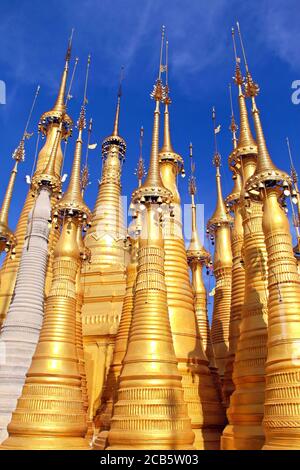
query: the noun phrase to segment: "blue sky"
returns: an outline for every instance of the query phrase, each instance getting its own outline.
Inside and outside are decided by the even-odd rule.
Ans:
[[[5,81],[7,88],[7,104],[0,106],[0,145],[2,182],[0,192],[2,199],[12,164],[11,155],[21,137],[36,85],[42,86],[30,129],[36,133],[27,146],[25,163],[20,166],[14,201],[10,215],[10,226],[14,228],[26,194],[25,174],[31,173],[38,120],[42,112],[52,108],[63,65],[66,44],[71,28],[75,28],[73,52],[80,60],[68,113],[76,120],[81,102],[86,58],[90,51],[92,58],[88,97],[88,116],[92,116],[94,121],[93,141],[100,142],[111,132],[115,107],[117,84],[121,65],[125,66],[120,130],[127,143],[127,156],[123,171],[123,194],[130,195],[136,184],[134,173],[139,152],[138,139],[140,125],[145,127],[144,152],[147,167],[149,157],[153,111],[153,103],[149,97],[157,72],[161,24],[165,24],[169,43],[170,89],[173,103],[170,109],[173,144],[175,149],[184,156],[188,166],[188,144],[193,141],[197,168],[198,202],[205,203],[205,220],[209,217],[215,205],[215,189],[214,170],[212,166],[213,142],[211,107],[216,106],[218,122],[223,126],[218,140],[223,162],[222,170],[224,194],[231,190],[231,176],[226,162],[231,148],[231,138],[228,128],[230,120],[228,85],[233,74],[234,64],[231,40],[231,26],[239,19],[242,29],[250,67],[261,88],[258,103],[270,152],[277,166],[289,170],[285,137],[290,136],[296,169],[300,171],[298,157],[300,148],[299,119],[300,105],[291,104],[292,82],[300,78],[300,27],[298,2],[294,0],[266,0],[247,2],[231,0],[120,0],[48,0],[46,7],[39,1],[1,0],[0,43],[0,79]],[[98,150],[90,153],[91,184],[85,197],[91,208],[94,204],[101,170],[101,159]],[[187,178],[179,182],[183,203],[188,202]],[[67,151],[66,172],[70,167],[75,139],[71,138]],[[233,86],[235,111],[237,116],[236,90]]]

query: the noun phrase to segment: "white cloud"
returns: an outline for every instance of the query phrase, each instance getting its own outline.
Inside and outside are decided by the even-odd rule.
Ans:
[[[233,21],[237,19],[241,21],[245,35],[252,66],[270,51],[293,67],[300,67],[300,58],[297,48],[300,38],[300,31],[297,20],[298,16],[296,0],[288,0],[284,2],[277,0],[266,0],[244,4],[236,0],[188,0],[116,0],[73,0],[71,5],[67,0],[49,0],[47,12],[36,7],[34,18],[29,8],[22,3],[18,9],[13,7],[3,14],[0,29],[1,52],[0,60],[19,82],[35,83],[38,81],[53,91],[57,89],[64,45],[62,38],[66,39],[71,27],[75,26],[74,48],[83,56],[89,52],[95,57],[96,65],[93,73],[97,82],[104,86],[115,85],[120,67],[123,63],[126,68],[126,75],[132,79],[152,73],[158,58],[159,31],[162,23],[165,23],[170,42],[170,56],[171,76],[189,95],[194,85],[210,87],[214,84],[205,82],[205,68],[210,67],[228,77],[224,71],[224,64],[230,64],[232,57],[230,30]],[[32,0],[32,5],[39,5],[38,1]]]
[[[299,2],[292,0],[288,0],[284,2],[277,0],[266,0],[264,3],[264,14],[261,20],[261,34],[265,37],[267,44],[274,53],[294,69],[299,69],[300,63],[300,57],[298,47],[300,40],[299,15]]]

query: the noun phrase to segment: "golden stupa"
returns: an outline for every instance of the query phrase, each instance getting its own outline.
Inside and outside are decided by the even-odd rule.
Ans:
[[[206,231],[213,253],[209,252],[199,232],[204,230],[197,218],[197,185],[201,196],[201,160],[194,157],[192,143],[189,148],[190,174],[188,186],[191,202],[188,208],[189,221],[183,220],[179,176],[185,176],[184,159],[175,149],[176,135],[171,132],[173,112],[169,82],[168,43],[162,27],[158,73],[151,96],[154,102],[152,141],[147,175],[145,170],[143,141],[144,129],[140,129],[140,152],[136,172],[138,183],[130,198],[129,213],[132,218],[127,227],[124,215],[126,207],[121,182],[125,169],[126,140],[120,135],[123,68],[121,74],[112,133],[102,141],[102,171],[95,207],[91,211],[82,198],[89,183],[88,154],[92,129],[92,118],[86,124],[87,87],[91,58],[87,62],[83,98],[76,127],[76,144],[67,189],[63,191],[61,143],[71,137],[73,122],[66,112],[78,58],[70,74],[73,31],[69,41],[63,72],[55,105],[39,119],[38,134],[46,138],[40,153],[36,144],[36,167],[30,179],[30,188],[14,232],[9,227],[9,211],[14,202],[14,189],[19,163],[24,160],[26,140],[31,136],[28,130],[39,88],[35,95],[23,136],[13,155],[15,162],[8,179],[0,213],[0,251],[5,256],[0,273],[0,346],[7,348],[5,359],[0,361],[0,450],[7,450],[187,450],[300,450],[300,195],[297,176],[288,139],[291,176],[273,163],[267,145],[257,101],[259,90],[250,73],[240,28],[237,24],[242,63],[238,55],[234,28],[232,32],[235,62],[236,103],[230,86],[232,148],[228,161],[233,180],[233,190],[224,198],[221,180],[227,169],[221,166],[216,111],[213,107],[214,161],[216,176],[215,211],[208,215]],[[286,213],[291,204],[295,234],[291,230]],[[213,298],[213,312],[210,320],[208,294]],[[185,223],[189,226],[191,237],[186,241]],[[234,104],[238,106],[240,119],[235,119]],[[296,245],[292,243],[292,235],[296,235]],[[86,145],[86,159],[81,160]],[[213,275],[216,285],[209,285]]]

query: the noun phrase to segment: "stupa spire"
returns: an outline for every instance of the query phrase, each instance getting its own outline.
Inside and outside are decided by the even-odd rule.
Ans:
[[[32,179],[31,186],[33,191],[35,191],[41,186],[46,184],[51,187],[53,192],[61,192],[61,179],[60,172],[57,172],[57,154],[62,138],[66,138],[65,133],[65,122],[64,117],[67,114],[62,114],[60,119],[56,128],[56,133],[50,153],[48,160],[44,168],[41,172],[36,171]],[[68,94],[65,98],[65,102],[64,106],[66,110],[68,99],[69,93],[70,93],[76,68],[78,63],[78,58],[76,58],[74,66],[73,74],[70,85]]]
[[[45,306],[43,323],[38,343],[27,374],[22,394],[8,428],[9,436],[3,444],[3,448],[42,449],[70,449],[75,448],[88,449],[89,445],[85,437],[87,426],[86,405],[84,401],[82,382],[83,377],[78,355],[80,344],[78,325],[78,312],[76,311],[77,291],[76,279],[81,262],[82,250],[78,243],[78,231],[89,224],[91,213],[83,201],[80,186],[80,167],[82,144],[82,133],[85,123],[86,88],[90,58],[88,59],[84,97],[78,124],[78,137],[75,149],[72,172],[68,189],[64,196],[56,205],[53,210],[55,224],[59,223],[62,227],[59,239],[54,249],[53,276],[51,287]],[[20,416],[27,416],[20,426]],[[56,403],[55,409],[50,405]]]
[[[85,237],[85,245],[90,250],[92,262],[85,266],[81,276],[84,297],[82,309],[84,344],[85,353],[92,358],[87,365],[87,378],[93,377],[89,392],[90,401],[89,408],[89,419],[91,420],[99,405],[98,401],[106,377],[107,369],[110,365],[126,288],[126,268],[128,255],[124,242],[126,234],[124,203],[125,199],[122,195],[122,189],[121,180],[126,151],[126,142],[120,134],[121,114],[121,85],[123,78],[122,72],[120,81],[117,99],[117,106],[112,133],[105,138],[102,143],[102,172],[96,201],[93,211],[91,225]],[[99,361],[98,350],[100,342],[103,346],[103,353],[107,360]],[[92,143],[88,145],[91,151],[97,147],[97,143]]]
[[[195,434],[194,446],[198,449],[217,449],[221,428],[225,419],[220,404],[208,366],[208,360],[204,351],[197,323],[197,316],[194,299],[194,295],[190,280],[189,271],[182,227],[182,216],[180,194],[178,188],[178,174],[185,175],[183,158],[176,152],[171,144],[169,125],[169,112],[168,107],[170,103],[168,73],[168,61],[166,56],[166,64],[160,68],[166,72],[166,87],[163,101],[166,107],[164,125],[164,144],[159,154],[161,178],[164,186],[172,193],[173,199],[170,214],[165,215],[163,231],[165,258],[164,266],[168,308],[175,353],[178,363],[179,372],[182,376],[184,394],[192,424],[192,428]]]
[[[260,89],[258,84],[254,82],[251,74],[249,69],[244,46],[240,28],[238,21],[237,26],[246,72],[245,91],[246,96],[251,98],[252,104],[252,113],[256,134],[256,139],[258,150],[258,156],[256,170],[252,178],[250,179],[255,180],[262,173],[266,172],[270,172],[270,175],[275,176],[276,174],[276,179],[281,178],[280,171],[274,164],[270,156],[267,146],[261,122],[260,117],[260,113],[257,107],[256,102],[256,97],[259,93]]]
[[[40,131],[44,134],[47,135],[48,130],[51,128],[51,124],[56,123],[62,122],[63,126],[63,135],[66,139],[71,133],[72,121],[66,113],[67,102],[71,97],[70,91],[71,83],[67,91],[67,83],[71,56],[73,35],[74,29],[72,29],[70,38],[69,39],[66,53],[64,67],[59,87],[59,89],[56,101],[52,109],[46,112],[41,116],[39,126]],[[72,83],[74,76],[74,71],[71,81]]]
[[[229,166],[232,172],[233,186],[232,190],[225,200],[228,212],[233,215],[233,223],[231,227],[231,245],[233,261],[232,272],[231,312],[230,313],[229,338],[229,347],[225,367],[223,389],[224,403],[228,408],[230,396],[234,390],[234,384],[232,379],[235,356],[239,334],[239,326],[241,318],[241,312],[244,302],[245,280],[245,271],[242,263],[243,229],[241,209],[241,203],[242,179],[239,171],[237,162],[232,166],[232,153],[229,158]],[[233,148],[233,154],[237,147],[236,131],[237,129],[234,118],[232,98],[230,84],[230,96],[231,118],[230,130],[232,134]]]
[[[116,110],[115,114],[113,130],[112,134],[103,140],[102,145],[103,158],[107,158],[109,152],[114,144],[118,147],[119,154],[122,161],[125,159],[126,148],[126,144],[123,138],[119,134],[119,125],[121,105],[122,87],[124,76],[124,68],[122,65],[121,69],[118,89]]]
[[[76,142],[73,163],[71,175],[68,187],[59,203],[58,207],[61,208],[65,207],[69,210],[73,210],[75,211],[80,210],[83,214],[87,214],[89,211],[83,200],[81,181],[81,168],[82,146],[82,133],[86,126],[86,119],[87,87],[90,63],[90,54],[88,57],[86,73],[84,92],[83,100],[77,124],[78,134]]]
[[[205,264],[210,260],[210,255],[204,247],[200,241],[199,235],[197,227],[197,216],[196,209],[195,196],[197,192],[197,187],[195,173],[195,164],[193,160],[193,146],[190,142],[189,151],[191,167],[191,173],[188,187],[191,198],[191,213],[192,217],[191,224],[191,240],[187,252],[188,258],[196,257],[197,259],[201,259]]]
[[[159,153],[160,162],[167,161],[172,162],[176,165],[178,174],[180,173],[185,177],[184,163],[182,158],[174,149],[172,144],[170,126],[170,121],[169,106],[172,102],[170,95],[169,81],[168,48],[169,48],[168,41],[166,41],[165,50],[165,63],[163,66],[161,63],[161,70],[165,73],[165,77],[164,96],[163,102],[165,106],[164,115],[164,124],[163,141],[163,145],[160,150]]]
[[[209,363],[210,370],[214,375],[216,372],[216,368],[214,354],[212,347],[208,317],[207,312],[207,294],[203,279],[203,269],[205,265],[208,268],[210,261],[210,255],[201,242],[200,239],[197,227],[197,210],[195,200],[197,189],[195,173],[195,164],[193,160],[193,147],[191,142],[189,147],[191,168],[189,183],[189,193],[191,197],[191,239],[187,251],[187,258],[192,274],[192,283],[195,299],[195,307],[198,326],[202,344]]]
[[[218,149],[217,135],[220,130],[220,125],[216,126],[216,113],[214,107],[212,111],[214,139],[214,152],[213,163],[216,169],[217,202],[215,210],[207,225],[207,230],[210,234],[210,238],[215,241],[214,266],[214,272],[216,280],[212,326],[211,330],[213,347],[221,381],[223,381],[225,365],[228,351],[229,339],[229,332],[231,301],[232,271],[232,258],[231,245],[230,226],[232,222],[232,218],[227,211],[223,197],[221,183],[221,176],[220,172],[221,158]]]
[[[10,383],[9,396],[6,391],[0,388],[0,420],[1,424],[0,433],[1,442],[6,433],[6,426],[10,420],[12,411],[16,408],[17,399],[20,395],[30,363],[38,341],[43,319],[45,294],[47,296],[47,274],[49,279],[52,273],[52,265],[54,254],[52,249],[59,236],[59,232],[54,230],[50,233],[49,220],[51,216],[51,205],[60,197],[61,183],[60,172],[58,172],[60,152],[60,142],[62,134],[66,137],[69,129],[62,124],[67,122],[64,114],[52,111],[48,113],[43,132],[47,135],[45,144],[39,155],[40,163],[44,161],[44,168],[37,169],[31,181],[31,191],[28,195],[16,231],[19,242],[17,246],[17,256],[12,262],[6,261],[4,271],[10,282],[9,286],[4,282],[4,300],[8,299],[12,289],[14,294],[9,306],[6,318],[1,331],[1,338],[6,346],[6,363],[0,369],[1,382]],[[15,273],[18,273],[15,286],[13,282]],[[27,300],[26,304],[23,303],[24,291]],[[22,233],[25,239],[23,244]]]
[[[173,146],[172,148],[170,129],[169,112],[168,107],[171,102],[169,95],[168,72],[169,74],[168,67],[168,41],[166,41],[165,52],[166,52],[164,69],[165,71],[165,90],[166,96],[164,101],[165,105],[164,119],[164,123],[163,146],[160,152],[167,152],[174,153]]]
[[[232,153],[239,155],[242,151],[243,154],[248,153],[256,153],[257,149],[255,140],[253,137],[250,126],[245,98],[242,88],[243,82],[243,76],[241,70],[240,63],[240,59],[237,54],[237,51],[235,39],[235,31],[233,27],[231,31],[232,35],[232,39],[235,61],[235,73],[233,78],[235,83],[238,88],[238,98],[240,117],[240,125],[239,123],[240,132],[239,137],[237,143],[237,151]]]
[[[224,417],[211,374],[208,367],[209,363],[202,344],[197,322],[197,315],[193,290],[191,285],[185,245],[183,235],[180,196],[178,188],[178,174],[185,175],[182,157],[169,146],[165,145],[159,152],[161,178],[164,186],[172,193],[173,198],[171,212],[165,216],[163,231],[165,258],[164,268],[167,291],[167,298],[171,329],[176,357],[178,361],[178,368],[182,378],[184,394],[195,437],[194,445],[196,449],[217,449],[221,429],[224,422]],[[166,73],[166,80],[167,86],[164,99],[166,109],[164,125],[165,137],[169,132],[169,115],[168,108],[169,102],[168,59],[162,68]],[[168,136],[164,143],[170,143]],[[208,408],[215,411],[207,413]],[[192,362],[193,368],[189,367]]]
[[[122,366],[126,353],[128,344],[130,327],[132,319],[134,296],[134,291],[136,284],[137,268],[140,228],[140,214],[136,215],[128,226],[127,233],[126,246],[129,252],[130,258],[126,268],[126,288],[120,321],[114,348],[113,357],[101,397],[101,402],[95,417],[95,422],[96,428],[99,428],[99,432],[94,442],[94,449],[99,450],[104,450],[107,445],[108,432],[110,428],[114,405],[117,400],[117,394]],[[138,181],[138,187],[140,187],[142,178],[144,173],[144,166],[142,172],[135,171]],[[140,148],[140,153],[138,167],[139,168],[142,156],[142,149]],[[143,134],[143,126],[140,133],[140,147]]]
[[[218,146],[217,135],[220,129],[220,125],[216,127],[216,114],[214,106],[212,112],[214,135],[214,152],[213,163],[216,169],[216,177],[217,197],[217,201],[216,208],[212,216],[209,220],[208,225],[211,227],[212,231],[217,224],[227,223],[229,224],[232,220],[227,211],[225,203],[222,192],[220,167],[221,165],[221,157],[218,150]]]
[[[55,104],[53,108],[53,111],[64,114],[66,111],[66,107],[65,98],[67,81],[69,69],[70,60],[71,58],[72,44],[74,29],[72,28],[70,37],[69,39],[66,53],[64,69],[62,75],[61,79],[58,93],[57,98]]]
[[[4,320],[11,301],[21,257],[27,229],[28,216],[35,202],[41,186],[47,183],[53,196],[51,202],[52,205],[61,191],[61,180],[60,175],[63,158],[61,147],[61,140],[69,137],[72,131],[72,119],[65,113],[65,106],[58,110],[52,109],[42,114],[39,123],[39,132],[46,137],[45,142],[38,155],[35,170],[27,196],[15,231],[15,235],[18,241],[16,248],[16,255],[13,259],[7,256],[3,264],[2,282],[0,286],[0,323]],[[50,234],[49,241],[50,258],[48,264],[46,286],[46,293],[48,293],[52,271],[53,248],[57,240],[57,233],[54,229]],[[70,83],[68,94],[70,96],[71,83]],[[67,104],[68,95],[63,103]],[[66,75],[69,70],[65,70]]]
[[[137,274],[131,324],[126,355],[123,361],[118,390],[118,399],[114,406],[110,430],[108,434],[108,449],[132,448],[137,449],[191,449],[194,436],[184,400],[180,377],[177,366],[173,345],[167,305],[166,287],[164,276],[164,247],[161,222],[161,204],[169,205],[172,195],[162,184],[159,171],[158,143],[159,133],[159,103],[164,97],[164,91],[161,81],[161,67],[152,95],[156,103],[155,107],[151,154],[148,176],[145,183],[134,191],[132,197],[133,203],[138,205],[142,219],[142,228],[139,244]],[[161,45],[160,66],[164,36],[163,28]]]
[[[232,178],[234,182],[233,188],[230,194],[226,197],[225,201],[227,206],[238,203],[240,196],[242,188],[242,181],[241,176],[235,165],[232,165],[231,158],[229,156],[229,165],[231,169],[233,174]],[[231,84],[229,84],[230,107],[231,111],[231,117],[229,129],[232,135],[233,153],[237,147],[237,143],[238,139],[236,134],[238,129],[238,125],[236,124],[233,107],[232,95],[232,91]]]
[[[255,128],[258,151],[258,160],[255,174],[247,181],[246,189],[263,202],[263,215],[262,224],[268,258],[268,323],[267,354],[265,374],[265,395],[263,424],[266,440],[263,449],[300,449],[300,427],[299,423],[300,411],[299,403],[295,403],[291,407],[287,400],[295,390],[300,369],[299,362],[295,360],[295,352],[299,340],[296,333],[299,328],[299,301],[300,291],[299,276],[293,250],[289,224],[285,213],[286,205],[285,198],[290,196],[291,186],[291,179],[288,174],[275,166],[268,151],[255,99],[259,91],[258,85],[254,83],[244,53],[244,60],[247,73],[245,89],[252,100],[252,111]],[[238,24],[241,45],[244,52],[242,36]],[[284,381],[284,388],[282,388],[282,378],[287,371]]]
[[[36,90],[29,114],[27,120],[23,134],[22,138],[17,148],[13,151],[12,157],[15,162],[11,173],[6,191],[4,197],[2,205],[0,212],[0,251],[8,251],[12,250],[12,255],[14,252],[14,247],[17,242],[16,238],[14,234],[10,229],[8,219],[9,215],[9,211],[12,199],[18,167],[19,163],[24,161],[25,157],[25,142],[33,135],[28,133],[28,129],[31,119],[32,115],[39,92],[41,86],[38,86]]]
[[[262,225],[262,203],[256,198],[252,198],[245,188],[245,184],[255,171],[257,162],[257,146],[251,134],[245,98],[242,87],[244,81],[240,66],[240,60],[237,56],[234,34],[232,27],[232,35],[236,67],[236,71],[234,80],[239,89],[240,125],[240,136],[237,148],[229,157],[229,165],[242,177],[242,189],[240,198],[237,207],[233,201],[229,202],[231,208],[235,208],[235,219],[232,233],[233,247],[233,281],[231,319],[231,347],[237,341],[234,360],[234,374],[231,373],[234,348],[230,348],[227,365],[227,378],[233,377],[235,391],[231,394],[227,415],[229,423],[223,431],[221,442],[222,449],[252,450],[261,448],[264,440],[262,421],[264,408],[265,368],[268,310],[267,312],[267,257],[265,241]],[[243,297],[243,269],[239,261],[239,241],[238,232],[241,233],[240,220],[240,214],[242,218],[243,242],[243,261],[245,273],[244,292]],[[225,395],[232,392],[232,388],[227,381]],[[255,418],[252,413],[252,409],[256,409]],[[248,406],[244,407],[246,399]]]

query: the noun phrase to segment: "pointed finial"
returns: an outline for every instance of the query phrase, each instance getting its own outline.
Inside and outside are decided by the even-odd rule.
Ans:
[[[87,187],[90,183],[90,178],[88,164],[88,157],[90,145],[90,141],[92,130],[92,118],[90,118],[88,130],[87,146],[86,149],[85,163],[82,169],[81,174],[81,188],[82,196],[83,196]]]
[[[66,59],[64,68],[60,84],[58,95],[54,106],[51,110],[46,112],[41,116],[39,124],[39,130],[46,136],[49,126],[49,125],[62,121],[62,131],[64,139],[66,139],[71,135],[72,131],[72,120],[66,113],[67,102],[71,97],[70,91],[72,84],[78,60],[78,58],[76,58],[71,80],[69,90],[66,95],[66,89],[71,53],[73,35],[74,29],[72,29],[71,35],[69,39],[68,44],[66,55]]]
[[[93,120],[91,117],[89,121],[88,132],[87,146],[86,150],[85,165],[87,165],[88,159],[89,150],[92,146],[92,150],[93,149],[97,147],[97,144],[92,144],[91,146],[90,141],[92,132],[93,124]]]
[[[91,60],[91,56],[92,55],[88,54],[87,65],[85,81],[84,93],[83,104],[84,105],[88,104],[87,93],[87,89],[88,81],[89,69]]]
[[[83,130],[86,126],[86,121],[85,116],[86,106],[88,102],[87,95],[87,89],[89,73],[91,58],[90,53],[88,56],[87,63],[85,81],[83,99],[80,113],[79,118],[77,123],[78,133],[78,137],[80,137]]]
[[[17,162],[23,162],[25,158],[25,140],[29,139],[33,134],[28,133],[28,129],[31,119],[32,115],[40,89],[40,85],[38,85],[36,90],[32,104],[27,120],[23,134],[22,138],[18,146],[14,151],[12,155],[12,158]]]
[[[240,61],[241,63],[240,57],[237,56],[237,51],[235,37],[235,30],[232,26],[231,33],[232,31],[232,38],[233,46],[235,61],[235,74],[233,78],[234,82],[238,86],[239,90],[239,94],[242,94],[242,86],[244,82],[244,78],[241,71]]]
[[[165,57],[165,65],[166,81],[166,87],[168,87],[168,48],[169,42],[170,41],[166,40]]]
[[[78,131],[78,136],[76,142],[71,176],[69,182],[68,188],[59,203],[57,204],[56,209],[62,216],[66,213],[70,216],[75,216],[79,217],[83,216],[84,224],[88,223],[88,219],[90,218],[90,212],[84,201],[82,196],[81,173],[82,137],[83,130],[86,126],[85,114],[87,101],[87,86],[89,74],[90,63],[91,59],[89,54],[87,62],[84,91],[83,96],[82,104],[77,125]]]
[[[154,119],[152,137],[152,141],[150,161],[147,177],[142,186],[132,193],[133,202],[147,199],[150,203],[155,202],[161,203],[168,202],[172,199],[172,195],[170,191],[164,187],[161,177],[159,163],[159,132],[160,114],[159,103],[165,98],[165,94],[161,79],[162,54],[164,41],[165,30],[163,26],[162,31],[160,53],[159,74],[153,89],[151,96],[156,102],[154,113]]]
[[[217,203],[215,211],[213,215],[208,222],[208,230],[212,233],[222,224],[229,224],[232,220],[229,214],[227,213],[225,204],[222,193],[221,180],[220,168],[221,164],[221,157],[218,148],[217,135],[220,131],[221,125],[216,126],[216,114],[215,107],[213,107],[212,112],[213,125],[214,135],[214,144],[215,150],[213,159],[213,163],[216,168],[217,197]]]
[[[141,125],[140,132],[139,146],[140,150],[140,159],[143,159],[143,145],[144,131],[144,127],[142,126]]]
[[[235,83],[239,88],[239,94],[242,94],[242,87],[244,80],[241,70],[240,63],[240,59],[237,55],[237,50],[235,38],[235,31],[234,27],[231,28],[232,38],[233,48],[234,52],[235,64],[235,74],[233,78]]]
[[[214,154],[213,163],[216,168],[217,168],[217,173],[221,163],[221,157],[218,151],[218,143],[217,136],[220,131],[221,127],[221,125],[216,126],[216,114],[215,107],[213,107],[212,110],[212,115],[214,134]]]
[[[189,146],[190,166],[190,170],[191,172],[189,180],[189,194],[191,195],[192,199],[192,205],[194,202],[194,197],[197,191],[195,173],[195,164],[193,160],[193,145],[191,141]]]
[[[254,100],[252,101],[255,102],[254,99],[259,93],[260,89],[258,84],[253,81],[248,65],[247,57],[246,56],[244,44],[241,31],[239,22],[237,22],[237,28],[241,47],[244,63],[246,71],[246,77],[245,90],[246,96],[250,97]]]
[[[166,96],[165,91],[165,87],[163,87],[161,78],[161,74],[164,70],[165,72],[165,68],[162,64],[162,59],[164,42],[165,34],[165,27],[163,24],[162,29],[161,38],[160,55],[159,66],[158,77],[154,86],[153,85],[153,90],[151,94],[150,95],[157,103],[162,102],[163,102]]]
[[[166,106],[172,103],[171,99],[169,95],[169,79],[168,77],[169,73],[168,58],[168,54],[169,42],[170,41],[166,40],[165,53],[165,65],[163,65],[161,66],[161,70],[165,72],[165,97],[164,102]]]
[[[195,195],[197,191],[196,183],[195,170],[195,164],[193,160],[193,146],[191,141],[189,147],[190,164],[191,172],[189,180],[189,192],[191,196],[191,203],[192,223],[191,238],[189,246],[187,250],[187,258],[189,263],[192,263],[194,261],[200,262],[202,264],[208,263],[210,256],[209,254],[200,241],[200,240],[197,228],[197,216],[195,200]]]
[[[117,96],[117,104],[115,117],[113,133],[112,135],[114,136],[118,136],[119,134],[119,123],[120,107],[122,92],[122,84],[124,77],[124,66],[121,67],[120,75],[118,91]]]
[[[84,90],[82,103],[81,110],[79,116],[78,123],[77,121],[78,134],[78,138],[81,138],[82,132],[84,128],[85,130],[86,124],[85,114],[86,110],[86,105],[88,104],[87,93],[88,80],[89,76],[89,72],[91,60],[91,56],[89,53],[87,60],[86,70],[85,79]]]
[[[163,50],[165,34],[165,27],[163,24],[162,26],[161,40],[160,55],[159,72],[158,77],[159,81],[161,78],[161,74],[163,70],[162,61]]]
[[[291,169],[291,175],[292,181],[294,185],[297,184],[298,180],[298,176],[296,171],[295,168],[292,156],[289,139],[290,138],[286,137],[286,140],[289,157],[290,161]]]
[[[140,151],[138,163],[135,173],[137,175],[138,181],[138,187],[141,187],[142,183],[142,179],[143,179],[146,173],[145,168],[143,156],[143,143],[144,129],[142,125],[140,129],[140,134],[139,143]]]
[[[72,44],[74,29],[72,29],[70,37],[68,41],[67,51],[66,54],[64,70],[62,76],[59,90],[56,102],[53,109],[54,111],[62,113],[65,113],[66,109],[65,102],[65,98],[66,86],[68,74],[70,60],[71,56]]]
[[[249,68],[246,56],[243,40],[239,23],[237,22],[238,31],[246,72],[245,93],[247,97],[251,97],[252,103],[252,113],[256,134],[256,138],[258,154],[257,163],[255,173],[247,180],[246,187],[248,191],[252,192],[253,196],[257,194],[257,188],[262,189],[267,181],[272,182],[272,184],[278,184],[285,187],[289,186],[288,179],[289,181],[289,176],[284,172],[276,167],[273,162],[269,153],[266,142],[260,118],[260,113],[257,107],[255,99],[260,90],[258,84],[253,81]]]
[[[68,101],[70,101],[72,97],[71,92],[74,79],[75,75],[75,74],[79,60],[78,56],[77,58],[76,56],[72,72],[70,81],[69,86],[65,99],[65,106],[67,106]]]
[[[240,25],[238,21],[236,23],[239,37],[242,51],[245,67],[247,74],[249,71],[248,64],[245,51],[244,45],[240,28]]]
[[[82,198],[82,193],[80,173],[81,160],[82,148],[82,133],[86,126],[86,120],[85,115],[87,100],[87,88],[91,58],[89,54],[87,61],[84,89],[83,98],[78,120],[77,122],[78,136],[76,142],[72,171],[70,179],[68,188],[61,200],[59,204],[60,209],[69,210],[73,207],[79,210],[84,212],[84,207],[85,205]]]
[[[233,26],[231,29],[231,30],[233,45],[235,60],[237,63],[238,61],[237,50],[236,46],[235,37],[235,30]]]
[[[68,44],[66,55],[66,64],[68,64],[70,62],[72,46],[73,36],[74,32],[74,28],[72,28],[71,33]]]
[[[126,143],[124,139],[119,135],[119,126],[120,108],[122,92],[122,84],[124,77],[124,66],[121,67],[119,84],[117,96],[117,103],[115,116],[114,123],[113,133],[109,136],[104,139],[102,143],[102,152],[103,158],[107,157],[112,147],[113,146],[117,146],[119,159],[123,162],[125,160],[126,148]]]
[[[231,120],[229,130],[230,130],[232,134],[233,148],[235,149],[237,146],[237,138],[236,133],[238,129],[238,127],[235,121],[233,106],[232,97],[232,92],[231,83],[229,83],[229,92],[230,100],[231,116]]]
[[[59,121],[59,125],[57,129],[56,134],[47,163],[43,171],[33,176],[31,184],[32,190],[35,191],[41,186],[46,185],[51,188],[53,192],[61,192],[61,180],[60,175],[57,175],[55,171],[55,163],[58,146],[62,138],[66,139],[71,134],[73,121],[64,113]],[[52,111],[51,111],[43,115],[39,124],[39,129],[42,133],[47,134],[48,122],[57,122],[56,118],[52,116]],[[72,77],[71,78],[68,92],[65,98],[64,109],[66,110],[67,103],[71,94],[72,86],[78,62],[78,58],[76,58],[73,69]]]
[[[235,39],[235,31],[233,26],[231,30],[235,62],[235,74],[233,78],[235,83],[238,88],[238,97],[240,116],[240,132],[239,137],[237,143],[237,153],[238,157],[249,154],[257,154],[257,149],[255,141],[252,134],[249,122],[247,109],[244,95],[242,90],[242,86],[244,82],[244,79],[241,70],[240,59],[237,55],[237,51]],[[236,152],[233,152],[232,156],[235,161]]]
[[[163,145],[160,150],[159,154],[160,162],[169,161],[167,162],[173,161],[177,166],[177,172],[180,173],[183,177],[185,176],[184,167],[184,163],[182,158],[179,154],[174,151],[172,144],[171,138],[170,125],[169,106],[172,102],[169,96],[168,75],[168,41],[166,41],[166,45],[165,50],[166,54],[165,59],[165,65],[161,66],[162,71],[166,72],[166,78],[164,90],[164,97],[163,101],[165,105],[164,118],[164,130]]]

